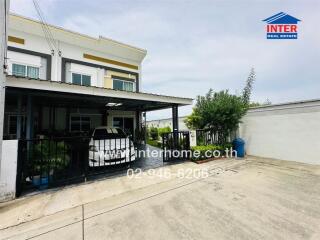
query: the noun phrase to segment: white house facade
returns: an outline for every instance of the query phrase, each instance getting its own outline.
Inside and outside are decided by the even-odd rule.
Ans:
[[[135,130],[141,125],[141,112],[169,108],[173,108],[173,112],[177,120],[177,112],[178,106],[192,104],[192,99],[141,93],[141,65],[146,54],[146,50],[135,47],[102,37],[95,38],[58,27],[49,25],[50,32],[53,40],[45,32],[41,23],[35,20],[11,14],[9,18],[6,91],[4,125],[4,139],[35,138],[39,136],[56,136],[83,135],[87,134],[96,127],[103,125],[123,128],[127,133],[135,135]],[[178,121],[174,121],[175,129],[178,129]]]

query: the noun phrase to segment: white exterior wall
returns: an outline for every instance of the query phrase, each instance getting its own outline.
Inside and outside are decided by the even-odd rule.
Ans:
[[[8,62],[7,60],[8,66],[8,74],[11,75],[12,73],[12,65],[13,63],[25,65],[39,68],[39,77],[40,79],[44,79],[46,78],[47,64],[46,59],[42,58],[38,56],[30,55],[22,53],[10,51],[7,52]]]
[[[61,52],[61,57],[56,50],[53,56],[52,54],[51,75],[51,81],[61,81],[61,63],[62,58],[71,59],[95,64],[122,70],[138,73],[140,73],[141,63],[146,54],[145,50],[140,49],[110,40],[102,38],[95,38],[88,36],[79,34],[56,27],[50,27],[52,33]],[[9,41],[7,45],[14,47],[51,55],[51,51],[45,38],[40,24],[35,21],[11,15],[10,20],[8,35],[24,39],[26,43],[22,44]],[[138,66],[138,70],[133,69],[84,58],[83,55],[85,53],[133,65]],[[101,69],[97,68],[97,73],[94,81],[97,85],[91,85],[95,86],[102,87],[104,75],[104,70],[102,73]],[[92,74],[92,69],[83,67],[81,70],[84,74]]]
[[[246,142],[245,148],[248,155],[295,161],[300,162],[316,164],[320,164],[320,101],[311,101],[309,102],[288,104],[254,109],[250,110],[247,115],[243,118],[243,122],[240,126],[240,135]]]
[[[91,84],[92,86],[103,87],[104,72],[105,70],[101,68],[96,68],[82,65],[78,64],[70,63],[72,64],[67,64],[66,71],[66,82],[68,83],[72,83],[72,73],[84,74],[87,75],[91,76]]]
[[[18,140],[4,140],[2,143],[2,156],[0,170],[0,202],[5,201],[11,200],[15,198],[16,184],[17,159],[18,155]]]

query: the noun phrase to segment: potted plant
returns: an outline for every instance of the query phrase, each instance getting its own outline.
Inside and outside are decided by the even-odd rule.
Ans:
[[[54,141],[49,139],[43,139],[36,143],[31,152],[31,157],[32,161],[30,163],[31,168],[29,170],[29,174],[33,185],[37,187],[44,188],[48,187],[49,181],[52,177],[55,171],[57,172],[63,170],[69,165],[70,161],[70,157],[68,153],[68,146],[63,141],[59,142]]]

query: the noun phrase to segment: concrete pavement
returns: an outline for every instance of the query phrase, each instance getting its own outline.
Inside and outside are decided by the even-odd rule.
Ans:
[[[275,239],[320,239],[320,166],[316,166],[269,159],[249,158],[245,160],[219,160],[199,165],[188,163],[165,167],[171,171],[171,176],[167,178],[159,177],[152,178],[144,174],[140,179],[129,179],[125,176],[91,183],[22,199],[6,205],[0,205],[0,216],[1,222],[0,239],[137,239]],[[180,178],[173,174],[183,170],[200,168],[209,170],[209,176],[202,178]]]

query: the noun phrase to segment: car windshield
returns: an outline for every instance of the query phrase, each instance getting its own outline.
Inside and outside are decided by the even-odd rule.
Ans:
[[[110,128],[106,129],[102,128],[103,129],[96,129],[93,136],[93,139],[97,140],[98,139],[110,139],[121,138],[125,138],[126,136],[126,135],[121,129],[117,128]]]

